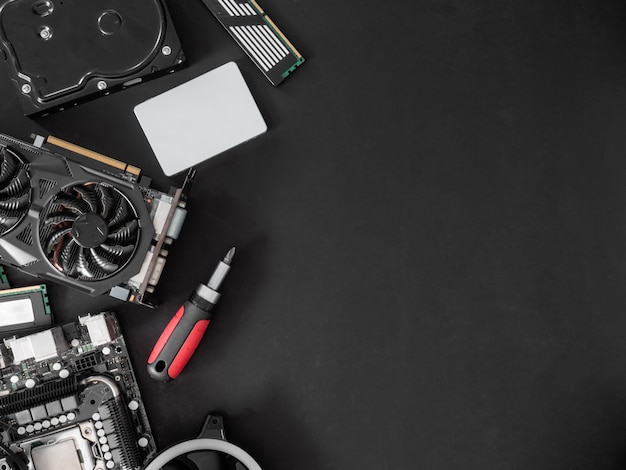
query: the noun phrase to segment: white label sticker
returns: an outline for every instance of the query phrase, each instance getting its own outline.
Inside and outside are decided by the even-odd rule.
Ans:
[[[26,299],[12,300],[14,301],[0,303],[0,327],[29,323],[34,321],[34,313],[31,300],[27,298]]]

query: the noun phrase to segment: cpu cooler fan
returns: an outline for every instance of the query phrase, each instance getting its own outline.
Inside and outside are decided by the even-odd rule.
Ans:
[[[163,268],[170,244],[178,236],[186,215],[186,186],[191,180],[192,172],[181,188],[172,188],[169,194],[151,188],[139,176],[139,169],[55,138],[37,138],[38,145],[31,145],[0,133],[0,262],[41,278],[57,281],[92,295],[108,292],[120,299],[151,306],[155,304],[153,293]],[[89,157],[91,166],[79,163]]]

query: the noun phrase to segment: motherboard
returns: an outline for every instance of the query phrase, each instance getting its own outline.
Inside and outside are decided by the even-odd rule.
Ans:
[[[138,470],[157,451],[123,337],[115,315],[109,311],[97,314],[79,317],[77,321],[26,336],[5,338],[0,346],[0,470]]]

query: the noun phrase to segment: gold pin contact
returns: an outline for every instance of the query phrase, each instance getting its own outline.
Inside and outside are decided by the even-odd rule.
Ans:
[[[0,295],[15,294],[25,292],[31,292],[39,289],[41,287],[38,285],[31,285],[33,286],[28,286],[16,288],[12,288],[1,290],[0,291]]]
[[[69,142],[52,136],[47,136],[47,142],[51,144],[65,149],[113,167],[138,176],[142,172],[139,168],[104,155]]]
[[[295,55],[299,58],[303,57],[293,45],[285,36],[270,18],[266,15],[264,17],[267,22],[271,25],[274,30],[283,40],[288,45]]]

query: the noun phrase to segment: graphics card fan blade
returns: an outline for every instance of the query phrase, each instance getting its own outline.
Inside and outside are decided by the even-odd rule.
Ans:
[[[78,257],[78,270],[80,273],[79,279],[83,279],[96,280],[104,278],[116,270],[109,271],[111,265],[107,266],[107,270],[101,267],[92,256],[92,249],[86,248],[81,248]]]
[[[10,180],[7,185],[0,189],[0,197],[14,197],[20,193],[23,192],[24,188],[28,188],[30,184],[30,180],[25,168],[20,168],[16,175]],[[1,183],[0,187],[3,186]]]
[[[107,240],[112,242],[116,244],[123,244],[136,239],[138,232],[139,226],[137,220],[134,219],[129,222],[125,223],[122,227],[110,232],[107,238]]]
[[[86,202],[89,207],[90,212],[98,213],[99,211],[98,204],[98,200],[97,196],[94,191],[87,186],[77,186],[73,189],[81,196],[82,201]]]
[[[60,251],[61,265],[63,272],[70,276],[74,274],[76,270],[76,264],[79,247],[73,238],[70,238],[63,246]]]
[[[4,185],[6,182],[10,181],[13,176],[16,172],[19,166],[19,162],[6,147],[0,147],[0,157],[2,157],[2,161],[0,165],[0,185]]]
[[[71,233],[72,227],[65,227],[67,228],[62,228],[55,231],[52,235],[48,241],[46,245],[46,252],[52,252],[57,244],[60,242],[63,237]]]
[[[129,245],[124,246],[122,245],[116,245],[112,246],[103,244],[99,247],[107,252],[119,258],[124,258],[131,254],[134,250],[134,245]]]
[[[92,258],[97,265],[104,271],[109,274],[115,272],[119,267],[119,265],[109,261],[102,255],[97,252],[97,249],[91,247],[90,251]]]
[[[108,225],[109,229],[113,230],[117,228],[122,224],[129,220],[134,219],[134,215],[128,204],[124,198],[120,198],[119,204],[115,213],[112,219],[108,221]]]
[[[115,207],[115,199],[112,195],[109,188],[103,185],[95,185],[94,190],[98,196],[101,208],[100,214],[106,219],[108,219],[112,211]]]
[[[90,270],[88,261],[85,255],[85,249],[81,248],[78,254],[77,266],[78,270],[82,277],[90,278],[94,278],[94,273]]]
[[[44,221],[45,226],[53,225],[57,225],[68,222],[72,222],[78,217],[74,214],[65,212],[66,213],[56,213],[47,217]]]
[[[0,235],[5,233],[19,223],[28,210],[31,200],[31,191],[29,175],[26,166],[19,155],[7,147],[1,145],[0,153]]]
[[[22,194],[18,196],[4,200],[0,200],[0,209],[7,211],[22,211],[28,208],[30,201],[30,193],[31,192],[27,191]]]
[[[78,212],[80,214],[84,214],[89,212],[89,205],[85,202],[81,200],[64,195],[60,195],[54,200],[55,204],[62,206],[69,210]]]

